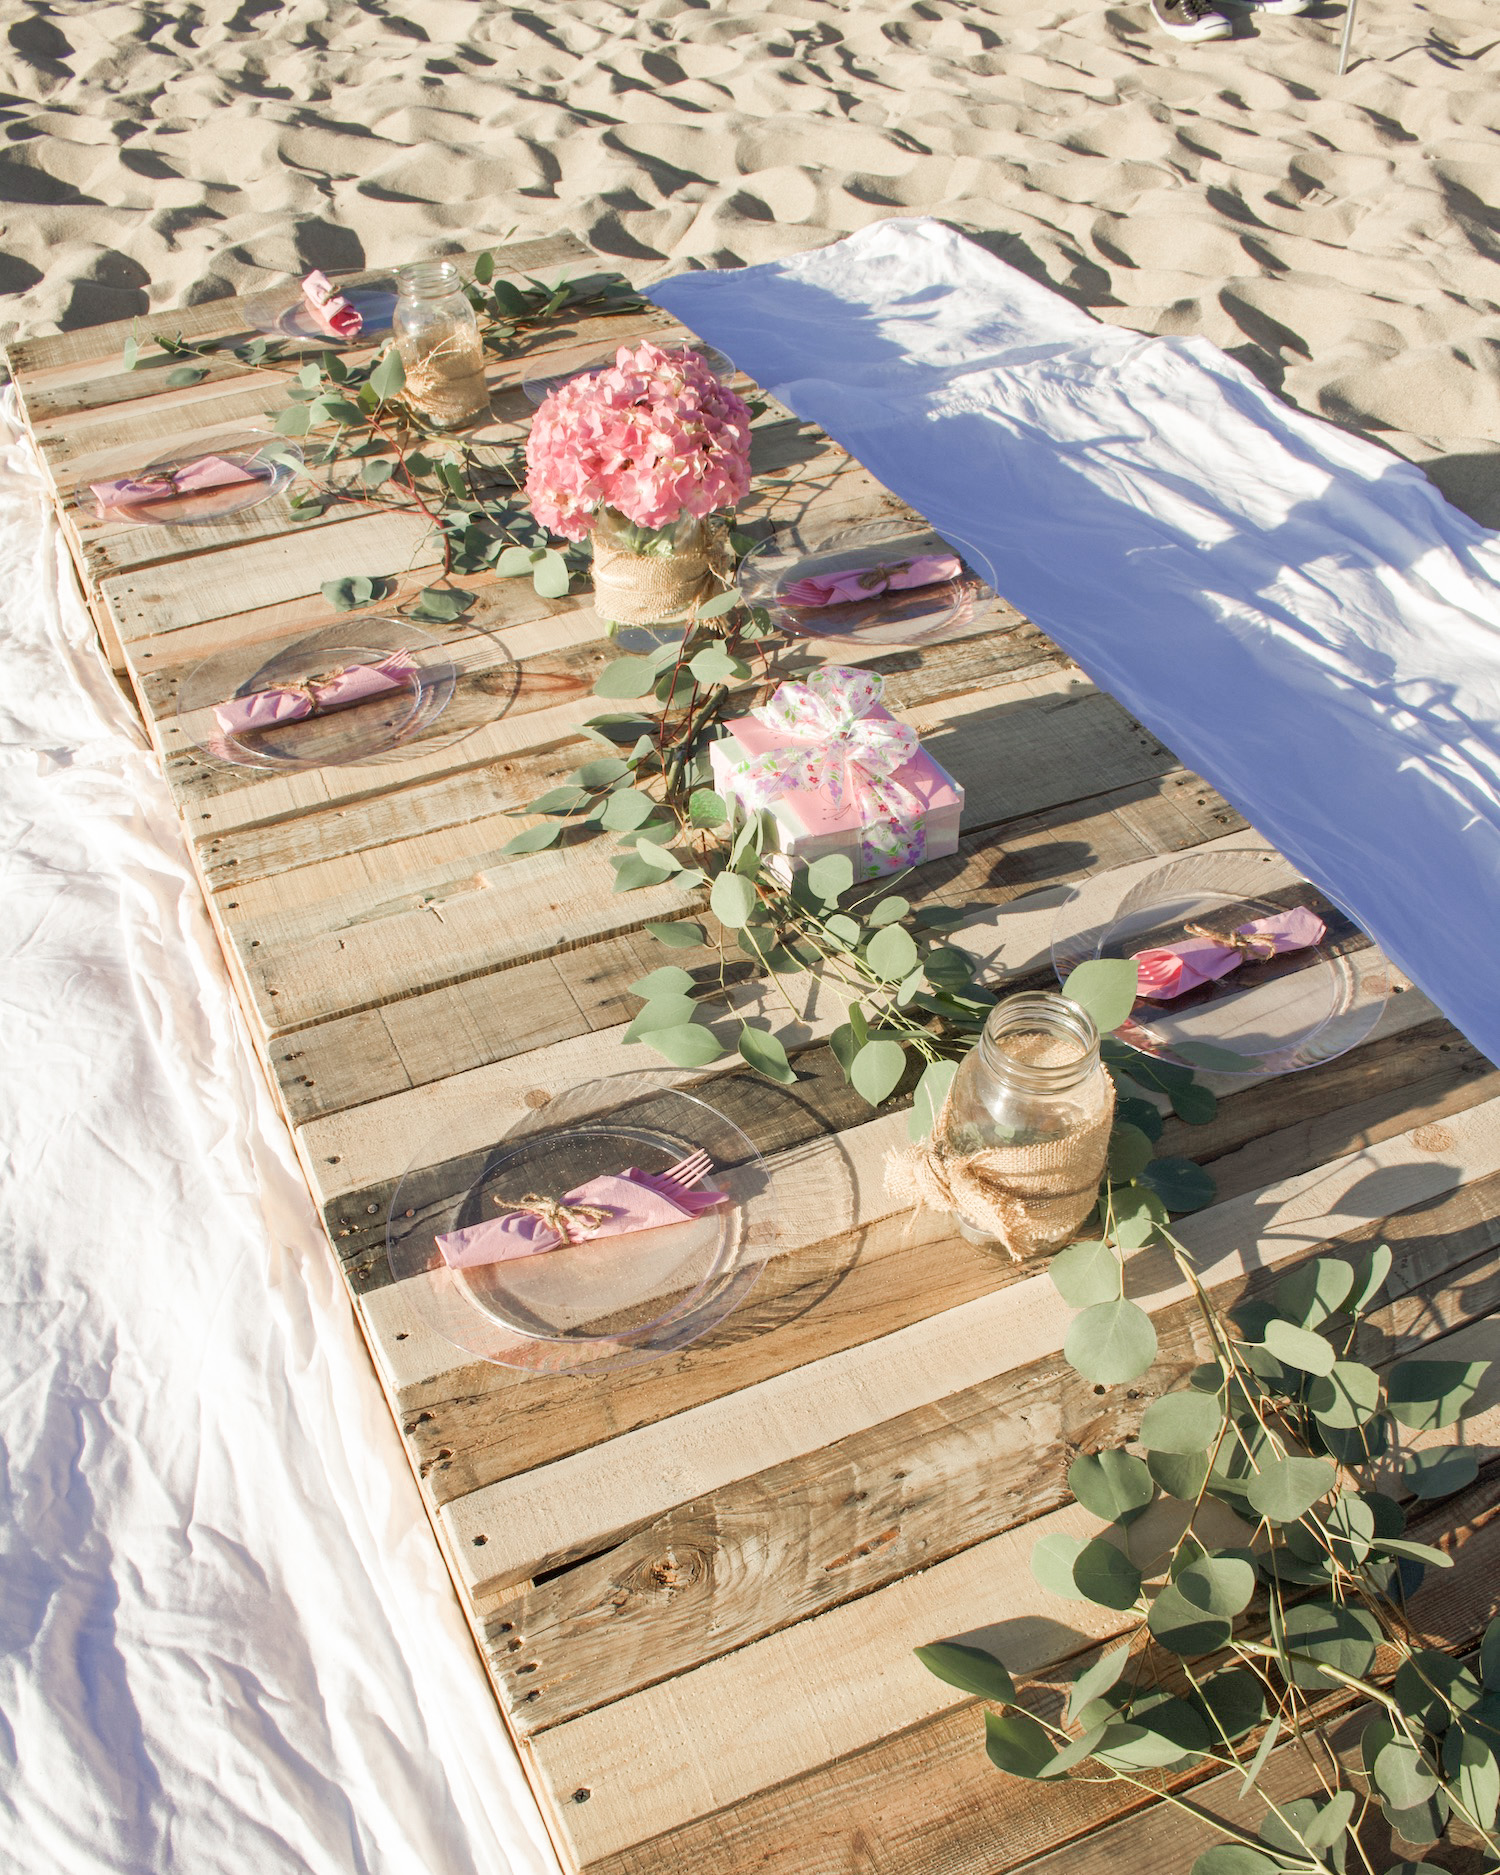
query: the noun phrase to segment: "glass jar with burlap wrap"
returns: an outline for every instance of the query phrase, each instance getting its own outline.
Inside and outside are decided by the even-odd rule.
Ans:
[[[728,584],[731,561],[726,530],[720,521],[684,514],[673,524],[656,530],[639,527],[612,508],[600,507],[591,532],[595,610],[601,619],[628,625],[646,625],[681,616],[694,604],[712,597]]]
[[[963,1237],[983,1247],[1000,1247],[1016,1261],[1058,1248],[1073,1237],[1093,1210],[1105,1165],[1114,1111],[1114,1086],[1100,1059],[1098,1031],[1085,1009],[1058,994],[1018,993],[994,1008],[978,1041],[958,1069],[930,1140],[893,1155],[887,1165],[887,1187],[901,1202],[951,1212]]]
[[[397,268],[398,297],[392,318],[393,332],[405,372],[404,398],[437,430],[454,430],[490,414],[490,400],[485,378],[483,347],[476,315],[464,293],[458,270],[450,261],[428,261]]]

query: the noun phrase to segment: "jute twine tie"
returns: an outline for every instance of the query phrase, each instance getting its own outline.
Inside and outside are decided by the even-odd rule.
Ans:
[[[1268,934],[1216,933],[1197,923],[1186,923],[1183,928],[1186,934],[1228,948],[1238,950],[1249,960],[1264,960],[1277,955],[1276,940]]]
[[[1108,1075],[1100,1074],[1097,1107],[1074,1129],[1038,1146],[991,1146],[974,1153],[957,1152],[948,1138],[949,1104],[946,1100],[930,1140],[889,1154],[884,1177],[888,1193],[901,1205],[952,1212],[982,1232],[999,1240],[1013,1260],[1020,1261],[1064,1243],[1083,1223],[1095,1205],[1113,1120],[1116,1091]]]
[[[596,531],[592,537],[595,611],[602,617],[623,624],[648,624],[685,611],[694,603],[710,596],[718,588],[720,572],[725,563],[722,538],[713,530],[708,530],[699,547],[666,555],[630,553]]]
[[[489,410],[489,396],[484,374],[483,353],[477,334],[458,329],[406,367],[405,394],[411,403],[435,424],[452,427]]]
[[[608,1209],[590,1205],[570,1205],[560,1200],[528,1193],[518,1202],[512,1203],[496,1200],[498,1208],[507,1212],[535,1216],[562,1241],[571,1244],[580,1240],[573,1232],[593,1229],[607,1220],[611,1214]]]

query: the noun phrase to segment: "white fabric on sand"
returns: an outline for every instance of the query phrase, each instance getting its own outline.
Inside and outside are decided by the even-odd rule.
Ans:
[[[0,1206],[0,1866],[16,1875],[544,1875],[557,1865],[481,1672],[289,1146],[249,1054],[161,774],[105,669],[50,521],[30,448],[5,429],[0,445],[0,1065],[5,1091]]]
[[[1099,322],[937,221],[890,219],[825,249],[738,272],[678,274],[651,294],[801,417],[815,421],[954,542],[975,547],[994,568],[999,590],[1340,903],[1486,1054],[1500,1061],[1500,1000],[1492,986],[1500,908],[1500,541],[1446,504],[1417,468],[1283,403],[1206,340],[1147,337]]]

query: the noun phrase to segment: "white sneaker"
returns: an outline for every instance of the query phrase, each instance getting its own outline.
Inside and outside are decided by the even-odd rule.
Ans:
[[[1280,15],[1300,15],[1308,10],[1314,0],[1241,0],[1241,4],[1247,5],[1251,10]]]
[[[1232,30],[1230,21],[1211,0],[1151,0],[1151,11],[1158,25],[1171,36],[1190,41],[1205,41],[1228,36]],[[1273,5],[1283,6],[1286,0],[1272,0]]]

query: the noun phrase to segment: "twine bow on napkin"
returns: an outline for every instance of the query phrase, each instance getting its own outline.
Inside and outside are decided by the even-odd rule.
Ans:
[[[400,649],[371,664],[354,664],[312,674],[302,680],[248,693],[215,706],[214,715],[220,729],[227,735],[270,727],[343,708],[404,689],[414,681],[417,672],[410,653]]]
[[[925,855],[925,809],[920,799],[895,778],[921,747],[916,732],[880,709],[881,678],[862,669],[828,666],[811,673],[804,681],[782,682],[768,704],[751,713],[779,736],[779,746],[751,758],[739,777],[743,800],[753,809],[767,807],[788,793],[821,794],[837,812],[852,803],[860,823],[861,850],[867,870],[881,869],[883,864],[916,865]]]

